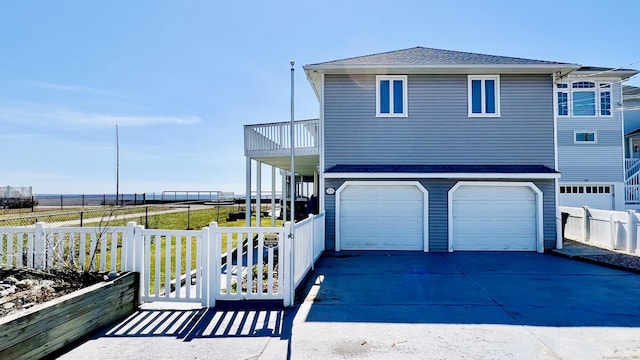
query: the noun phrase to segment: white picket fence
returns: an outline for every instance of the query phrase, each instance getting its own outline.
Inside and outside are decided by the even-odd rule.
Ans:
[[[214,222],[201,230],[167,230],[145,229],[132,221],[124,227],[111,227],[53,228],[42,222],[30,227],[0,227],[0,266],[4,267],[41,269],[66,268],[102,271],[135,271],[141,274],[140,295],[141,301],[197,302],[210,307],[215,306],[216,300],[282,300],[285,306],[292,305],[296,289],[324,250],[324,214],[312,216],[297,224],[285,223],[284,227],[220,227]]]
[[[623,211],[616,211],[593,209],[586,207],[568,207],[560,206],[560,212],[568,214],[564,232],[564,238],[608,249],[623,251],[632,254],[640,254],[639,241],[638,236],[640,236],[640,214],[633,210]]]

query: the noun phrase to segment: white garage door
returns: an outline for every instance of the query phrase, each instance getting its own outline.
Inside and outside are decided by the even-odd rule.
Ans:
[[[452,250],[520,250],[535,251],[537,243],[537,197],[533,190],[526,186],[489,186],[463,185],[453,190],[451,216],[452,246]]]
[[[427,192],[416,184],[389,184],[373,182],[369,184],[358,183],[345,185],[338,194],[337,232],[341,250],[424,250],[424,228],[425,222],[424,206]]]
[[[559,204],[562,206],[566,206],[577,207],[588,206],[592,208],[606,210],[613,210],[614,206],[613,189],[613,185],[560,185]]]

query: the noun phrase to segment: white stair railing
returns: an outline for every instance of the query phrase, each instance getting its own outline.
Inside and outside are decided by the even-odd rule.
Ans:
[[[628,178],[639,172],[640,172],[640,159],[630,158],[625,158],[625,169],[626,177]]]

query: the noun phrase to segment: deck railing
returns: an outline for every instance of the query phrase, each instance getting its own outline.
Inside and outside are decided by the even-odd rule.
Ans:
[[[280,122],[278,123],[272,123],[249,125],[245,125],[245,155],[248,156],[262,155],[267,156],[286,156],[291,148],[291,122]],[[313,155],[318,154],[318,133],[319,119],[312,119],[310,120],[294,121],[294,144],[296,151],[299,155]]]

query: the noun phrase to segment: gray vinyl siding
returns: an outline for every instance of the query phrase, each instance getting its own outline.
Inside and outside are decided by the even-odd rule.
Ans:
[[[634,99],[630,100],[624,100],[624,107],[628,109],[624,111],[624,129],[626,133],[633,131],[640,128],[640,99]]]
[[[619,128],[614,130],[606,130],[608,129],[599,130],[585,126],[580,127],[582,128],[575,129],[576,132],[597,132],[597,143],[593,144],[575,144],[576,145],[580,146],[607,147],[621,147],[622,143],[622,136]],[[574,143],[574,130],[559,130],[558,133],[558,146],[567,146],[572,147]]]
[[[419,181],[429,193],[429,252],[448,252],[448,191],[461,179],[403,179],[400,181]],[[556,247],[555,196],[555,186],[553,180],[532,181],[543,193],[543,231],[545,249],[551,249]],[[330,251],[335,250],[335,211],[336,195],[325,195],[325,222],[326,249]],[[326,179],[326,186],[337,188],[341,186],[345,180],[335,179]],[[368,179],[350,179],[350,181],[364,181]]]
[[[501,75],[501,117],[495,118],[468,117],[467,104],[467,75],[408,75],[408,118],[392,118],[376,117],[376,90],[375,75],[326,75],[324,91],[325,170],[337,164],[513,164],[544,165],[554,169],[553,90],[551,76],[525,75]]]
[[[623,161],[622,147],[606,146],[597,146],[597,144],[577,144],[570,146],[559,146],[558,150],[559,166],[561,174],[560,183],[575,182],[582,182],[586,181],[611,183],[616,182],[624,182]]]
[[[560,183],[590,182],[611,183],[624,181],[623,146],[623,134],[622,113],[618,104],[621,102],[621,85],[612,85],[612,116],[574,117],[559,117],[557,122],[558,132],[558,169],[561,173]],[[597,144],[574,144],[574,132],[592,131],[597,132]]]

